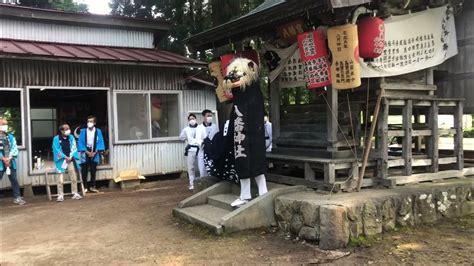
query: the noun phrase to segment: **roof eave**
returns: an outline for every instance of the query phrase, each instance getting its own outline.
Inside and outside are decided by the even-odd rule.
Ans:
[[[48,61],[60,62],[73,63],[98,64],[115,65],[120,65],[143,66],[162,67],[175,68],[206,68],[208,64],[204,63],[158,63],[148,62],[126,61],[104,60],[82,59],[60,58],[56,57],[52,58],[51,57],[35,56],[22,56],[12,55],[0,54],[0,58],[11,59],[31,60]]]

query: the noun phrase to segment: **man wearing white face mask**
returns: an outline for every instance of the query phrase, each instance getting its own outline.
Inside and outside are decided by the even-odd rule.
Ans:
[[[187,156],[187,165],[189,181],[189,190],[194,190],[195,168],[195,164],[198,152],[200,148],[200,145],[196,138],[196,130],[197,126],[196,117],[194,114],[188,114],[188,126],[183,129],[179,137],[182,141],[186,141],[187,145],[185,151],[185,156]]]
[[[80,134],[78,141],[78,149],[80,158],[81,172],[83,183],[86,187],[86,191],[96,193],[100,192],[96,188],[95,182],[96,180],[96,176],[97,166],[100,162],[100,155],[105,149],[105,145],[101,129],[95,127],[97,118],[93,116],[89,116],[87,119],[87,128],[81,129]],[[89,170],[90,168],[91,181],[89,184],[87,180]]]
[[[205,167],[204,160],[204,150],[202,145],[204,140],[207,138],[212,139],[219,130],[216,125],[212,123],[213,117],[212,111],[206,109],[202,111],[203,123],[199,125],[196,129],[196,138],[200,146],[200,149],[198,153],[198,164],[200,173],[200,177],[208,176],[209,175]]]
[[[58,192],[58,196],[57,201],[60,202],[64,201],[64,193],[63,189],[64,177],[64,173],[67,171],[71,181],[71,185],[72,199],[78,200],[82,198],[77,192],[77,180],[76,169],[77,165],[76,162],[79,158],[75,140],[71,133],[69,125],[64,122],[59,128],[60,133],[53,138],[53,143],[52,147],[54,156],[54,160],[56,168],[57,173],[59,173],[59,178],[57,186]]]
[[[6,119],[0,118],[0,181],[6,173],[10,181],[13,192],[14,202],[16,204],[23,205],[27,203],[22,199],[18,182],[17,177],[17,166],[15,158],[18,156],[18,150],[15,138],[11,133],[7,133],[8,129],[8,123]]]

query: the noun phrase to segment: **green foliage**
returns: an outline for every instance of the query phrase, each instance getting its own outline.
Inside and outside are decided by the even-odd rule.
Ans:
[[[374,237],[367,237],[362,235],[358,237],[357,238],[353,237],[350,238],[348,246],[351,247],[369,247],[373,245],[376,240],[376,238]]]
[[[474,128],[469,128],[471,129],[465,129],[463,130],[463,134],[464,138],[474,138]]]
[[[88,6],[85,4],[81,3],[77,3],[72,0],[20,0],[18,4],[24,6],[39,8],[53,9],[58,10],[70,12],[73,12],[88,13]]]
[[[23,144],[22,143],[21,116],[21,112],[20,108],[0,107],[0,117],[1,117],[7,120],[8,122],[9,127],[8,132],[12,133],[16,138],[19,145]]]

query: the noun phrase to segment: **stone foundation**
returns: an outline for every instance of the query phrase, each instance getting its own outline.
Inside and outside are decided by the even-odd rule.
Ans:
[[[359,192],[325,195],[314,192],[299,192],[280,196],[275,199],[275,211],[279,228],[284,231],[307,241],[318,242],[322,249],[334,249],[346,247],[351,238],[368,237],[392,230],[396,227],[412,226],[432,223],[446,217],[455,217],[474,213],[474,201],[472,201],[472,192],[474,188],[474,178],[466,178],[432,183],[426,183],[388,189],[369,189]]]

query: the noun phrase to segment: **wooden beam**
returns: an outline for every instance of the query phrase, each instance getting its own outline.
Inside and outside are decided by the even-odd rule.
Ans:
[[[388,174],[388,125],[389,105],[386,99],[384,99],[384,104],[379,108],[381,108],[377,123],[376,148],[376,149],[379,154],[377,158],[377,163],[376,174],[377,178],[382,179],[387,178]]]
[[[277,77],[274,81],[270,83],[270,113],[272,125],[272,129],[273,139],[278,139],[280,135],[280,93],[278,81],[280,79]]]
[[[443,171],[436,173],[430,173],[414,174],[410,176],[395,176],[389,177],[389,179],[394,180],[395,180],[397,185],[401,184],[414,183],[425,181],[428,181],[449,178],[462,178],[466,175],[467,171],[467,169],[463,169],[465,170],[453,170]]]
[[[405,162],[405,167],[403,173],[408,176],[412,174],[412,120],[413,104],[412,100],[406,100],[406,104],[402,112],[403,127],[405,135],[403,139],[402,150],[402,156]]]
[[[326,164],[324,164],[324,182],[328,184],[334,184],[336,179],[335,163],[328,163]]]
[[[306,180],[311,181],[315,181],[315,172],[312,168],[310,163],[306,162],[304,164],[304,175]]]
[[[362,164],[357,182],[357,191],[360,191],[364,177],[366,168],[372,145],[372,138],[375,132],[376,123],[379,128],[380,126],[380,122],[387,122],[388,118],[388,104],[386,100],[384,103],[383,110],[381,118],[379,118],[379,112],[381,108],[382,100],[384,90],[382,86],[378,95],[374,112],[373,121],[372,121],[369,135],[366,140]],[[389,156],[386,151],[384,156]],[[385,171],[389,171],[387,167],[385,167]],[[387,138],[385,138],[385,144],[387,143]],[[388,147],[385,145],[385,151]],[[376,166],[379,167],[379,161]],[[388,132],[388,126],[386,123],[387,130]]]
[[[327,93],[327,100],[328,104],[327,109],[327,139],[328,143],[327,150],[332,152],[338,150],[337,146],[338,138],[337,139],[338,127],[337,125],[338,121],[338,91],[331,87]]]
[[[427,147],[427,151],[428,155],[431,160],[431,165],[429,168],[429,172],[435,173],[439,171],[438,160],[439,156],[438,143],[439,139],[438,122],[438,103],[434,102],[432,106],[430,107],[428,117],[427,116],[428,121],[428,125],[431,131],[432,131],[432,135],[429,139]]]
[[[283,184],[294,185],[304,185],[310,188],[317,189],[325,190],[329,190],[335,192],[337,192],[341,190],[341,184],[338,183],[334,184],[328,184],[322,181],[309,181],[302,178],[288,176],[273,174],[266,174],[265,176],[267,181]]]
[[[454,128],[456,129],[456,133],[454,139],[454,149],[455,155],[457,158],[456,169],[461,171],[464,167],[463,145],[463,132],[462,128],[463,108],[463,102],[458,102],[458,105],[454,113]]]

